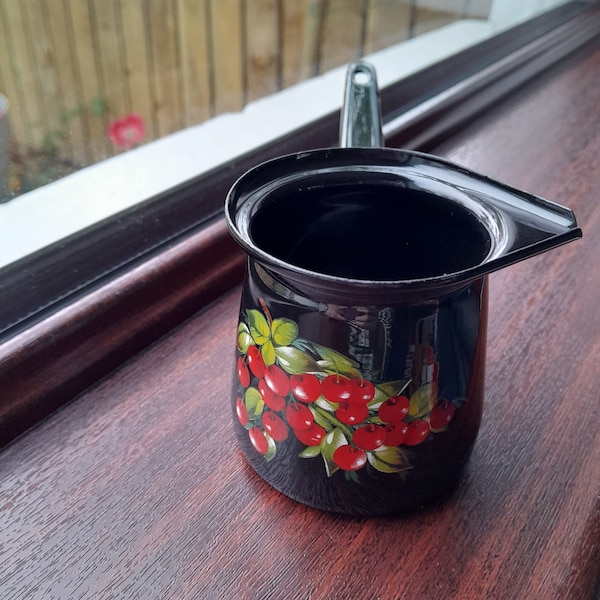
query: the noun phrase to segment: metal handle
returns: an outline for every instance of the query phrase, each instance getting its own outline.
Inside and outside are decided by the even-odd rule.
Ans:
[[[368,63],[360,61],[350,64],[346,75],[346,82],[344,100],[340,122],[340,147],[369,147],[374,148],[383,146],[383,139],[379,103],[379,98],[376,74],[374,67]]]

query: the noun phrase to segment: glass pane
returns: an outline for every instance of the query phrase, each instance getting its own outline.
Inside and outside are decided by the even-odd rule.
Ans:
[[[5,201],[111,156],[230,111],[238,111],[250,102],[363,56],[461,20],[473,19],[505,26],[559,2],[528,0],[240,0],[0,0],[0,200]]]

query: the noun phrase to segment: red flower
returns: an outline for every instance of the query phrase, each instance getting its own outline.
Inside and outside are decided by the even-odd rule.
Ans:
[[[138,114],[132,113],[120,119],[117,119],[110,124],[108,132],[109,139],[118,147],[123,148],[132,148],[141,142],[146,134],[144,121]]]

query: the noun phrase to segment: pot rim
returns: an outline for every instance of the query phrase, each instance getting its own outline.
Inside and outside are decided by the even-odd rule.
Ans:
[[[420,291],[460,286],[494,271],[582,236],[573,214],[569,209],[480,175],[441,158],[420,152],[385,148],[340,148],[320,149],[290,154],[266,161],[249,170],[234,183],[226,197],[225,214],[228,227],[234,239],[249,255],[262,264],[297,282],[309,279],[340,291],[345,287],[349,293],[363,291],[390,293],[394,291]],[[310,270],[287,262],[260,248],[251,237],[249,227],[251,218],[268,194],[287,182],[318,174],[333,173],[336,169],[360,174],[379,173],[421,181],[427,178],[445,187],[447,199],[466,206],[478,219],[489,235],[491,247],[486,257],[476,264],[454,272],[421,278],[389,280],[354,279]],[[531,237],[532,231],[541,233],[536,240]]]

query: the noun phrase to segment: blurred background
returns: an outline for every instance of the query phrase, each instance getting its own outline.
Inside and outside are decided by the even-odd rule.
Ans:
[[[19,0],[0,0],[0,179],[4,180],[0,193],[4,201],[122,151],[204,121],[220,113],[241,110],[245,104],[373,52],[463,19],[489,19],[493,0]]]

